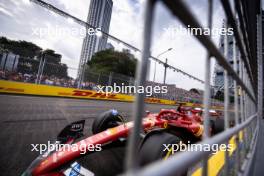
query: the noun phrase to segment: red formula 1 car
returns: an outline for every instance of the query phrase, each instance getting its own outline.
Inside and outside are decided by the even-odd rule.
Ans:
[[[95,119],[92,126],[92,131],[93,135],[85,138],[83,135],[84,120],[72,123],[65,127],[59,134],[55,143],[36,159],[32,163],[23,174],[24,176],[31,175],[65,175],[69,176],[76,175],[115,175],[123,172],[123,166],[125,155],[126,142],[130,131],[133,127],[133,122],[125,122],[122,116],[115,110],[110,110],[105,112]],[[203,132],[202,118],[199,111],[191,109],[179,112],[174,110],[162,110],[156,114],[147,112],[142,124],[143,129],[141,133],[141,143],[138,147],[139,157],[139,165],[144,166],[158,159],[166,158],[174,152],[165,149],[165,147],[171,144],[186,143],[195,143],[201,139]],[[211,133],[217,133],[214,129],[215,124],[211,120]]]

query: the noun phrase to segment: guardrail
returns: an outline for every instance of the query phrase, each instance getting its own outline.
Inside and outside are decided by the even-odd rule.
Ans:
[[[205,64],[206,71],[205,76],[205,83],[204,104],[205,108],[204,119],[204,135],[202,143],[213,144],[227,143],[232,136],[235,136],[236,145],[238,146],[235,152],[235,174],[247,175],[254,154],[259,127],[259,119],[262,115],[263,103],[262,104],[263,78],[263,71],[261,35],[262,31],[261,11],[258,12],[257,23],[257,36],[248,35],[248,31],[241,32],[249,22],[246,15],[254,15],[255,11],[250,14],[245,13],[244,2],[239,0],[233,3],[233,9],[228,1],[220,0],[226,15],[225,28],[231,26],[234,31],[234,36],[233,43],[235,47],[233,52],[239,55],[233,54],[233,59],[234,63],[232,67],[227,60],[227,36],[225,36],[225,41],[224,55],[220,52],[211,40],[210,37],[203,34],[195,36],[207,51],[207,56]],[[134,127],[130,135],[128,145],[126,165],[127,170],[126,175],[179,175],[183,171],[199,161],[203,159],[202,170],[202,175],[208,175],[208,160],[210,153],[205,151],[180,153],[164,161],[159,161],[139,170],[137,162],[137,148],[139,141],[141,125],[144,109],[144,94],[137,94],[134,106]],[[225,95],[225,105],[224,109],[225,131],[220,134],[213,137],[209,137],[209,131],[210,81],[211,69],[210,71],[211,59],[214,57],[219,64],[224,69]],[[146,80],[147,65],[150,54],[151,39],[154,10],[157,0],[148,0],[146,4],[145,21],[144,25],[142,61],[139,65],[137,73],[137,85],[144,85]],[[172,14],[180,20],[183,24],[192,28],[202,28],[198,21],[183,0],[164,0],[162,1]],[[229,97],[229,79],[234,80],[235,108],[235,126],[230,129],[228,110],[230,106]],[[224,175],[230,175],[231,166],[229,152],[225,151]],[[208,26],[210,29],[212,25],[213,5],[212,0],[208,0]],[[258,68],[257,72],[258,80],[254,79],[255,72],[252,67],[255,58],[258,63]],[[250,44],[253,38],[249,37],[258,37],[256,53]],[[239,131],[243,131],[244,137],[242,144],[239,143],[238,135]],[[239,62],[239,69],[237,63],[237,62]]]

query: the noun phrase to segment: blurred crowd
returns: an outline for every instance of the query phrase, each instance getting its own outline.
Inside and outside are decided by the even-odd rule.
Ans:
[[[157,94],[153,93],[151,97],[157,98],[161,98],[171,100],[175,100],[185,102],[198,103],[202,103],[203,96],[203,92],[201,91],[197,93],[197,92],[190,91],[180,88],[179,88],[174,85],[166,85],[167,87],[168,93],[166,94],[161,94],[163,93]],[[35,74],[31,74],[23,73],[25,74],[0,69],[0,79],[4,80],[8,80],[21,82],[30,83],[37,83],[37,75]],[[77,84],[78,84],[76,80],[72,78],[59,78],[55,76],[51,76],[43,75],[40,79],[40,84],[55,86],[74,88],[77,88]],[[81,88],[83,89],[92,90],[97,90],[99,85],[93,82],[82,82],[81,84]],[[149,81],[145,84],[148,86],[164,86],[164,84]],[[215,105],[221,106],[224,104],[218,100],[214,100],[213,103]]]
[[[168,93],[166,94],[153,94],[153,97],[157,98],[161,98],[165,99],[178,101],[185,102],[189,102],[193,103],[202,104],[203,100],[203,91],[197,89],[196,92],[192,91],[193,90],[188,90],[181,88],[179,88],[174,85],[166,85],[167,87]],[[213,106],[223,106],[223,102],[220,101],[213,98],[211,102]],[[156,86],[156,85],[160,86],[164,86],[164,84],[162,84],[154,82],[149,81],[148,83],[147,81],[147,85]]]
[[[37,74],[31,74],[15,72],[14,71],[2,70],[0,67],[0,79],[4,80],[8,80],[21,82],[30,83],[37,83]],[[42,75],[40,79],[40,84],[43,84],[52,86],[56,86],[73,88],[77,88],[77,84],[78,84],[76,80],[72,78],[59,78],[55,76]],[[81,85],[82,89],[95,90],[97,90],[97,84],[96,84],[92,82],[82,82]]]
[[[159,98],[163,98],[171,100],[185,101],[189,102],[191,99],[193,102],[200,103],[202,102],[203,95],[202,91],[201,93],[195,93],[191,91],[186,90],[181,88],[179,88],[174,85],[166,85],[167,87],[168,93],[162,95],[164,97],[160,97],[161,95],[159,94],[155,94],[152,96]],[[148,80],[147,85],[154,86],[164,86],[164,84],[149,81]]]
[[[0,79],[5,80],[9,80],[23,82],[35,83],[36,77],[36,75],[24,74],[11,71],[5,70],[0,69]]]

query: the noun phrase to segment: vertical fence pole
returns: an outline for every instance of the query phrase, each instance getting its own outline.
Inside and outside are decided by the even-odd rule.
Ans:
[[[163,83],[165,86],[166,80],[167,70],[168,66],[167,61],[168,63],[168,59],[166,58],[164,66],[164,74]]]
[[[44,53],[42,51],[41,55],[38,69],[37,77],[35,83],[38,84],[39,82],[40,74],[43,62],[44,57]]]
[[[262,30],[263,32],[262,25],[262,10],[260,10],[260,14],[258,16],[258,23],[257,21],[258,27],[258,34],[257,32],[258,38],[257,37],[258,41],[258,108],[257,106],[258,112],[258,125],[259,123],[260,118],[263,118],[263,66],[262,49]]]
[[[205,88],[203,100],[204,104],[204,117],[203,115],[204,123],[204,128],[203,139],[205,139],[209,137],[210,136],[209,125],[210,121],[209,120],[209,113],[211,93],[210,88],[211,82],[210,84],[211,68],[211,55],[209,51],[207,51],[207,54],[205,62]],[[212,0],[208,0],[208,27],[211,31],[212,21],[212,11],[213,7]],[[203,176],[207,176],[208,174],[208,156],[206,156],[205,158],[204,156],[202,173]]]
[[[145,106],[144,102],[145,94],[139,94],[137,91],[134,106],[133,115],[134,125],[132,130],[131,130],[128,142],[127,152],[126,159],[126,169],[131,172],[133,172],[138,168],[137,155],[137,147],[139,143],[140,133],[142,121],[142,117],[144,114],[144,110]],[[157,0],[150,0],[146,1],[146,6],[144,26],[143,41],[143,45],[142,58],[140,63],[139,61],[139,65],[137,68],[137,79],[136,86],[144,86],[145,84],[148,66],[148,60],[150,55],[151,37],[152,32],[153,14],[154,8],[156,1]]]
[[[248,147],[249,143],[250,136],[249,135],[249,125],[246,129],[245,127],[245,156],[247,156]],[[243,101],[244,109],[243,115],[245,120],[247,119],[247,95],[245,91],[244,92],[244,97]],[[246,71],[245,64],[244,62],[242,70],[243,72],[242,71],[243,75],[243,81],[246,85]]]
[[[44,54],[43,59],[42,65],[39,77],[39,79],[38,82],[39,80],[38,84],[41,84],[41,81],[43,74],[46,62],[46,59]]]
[[[246,118],[248,119],[251,114],[250,105],[250,99],[248,94],[246,94]],[[248,126],[249,130],[247,131],[248,135],[248,141],[252,141],[253,137],[253,131],[252,126],[253,122]],[[249,83],[248,78],[249,80],[249,76],[248,72],[245,72],[246,80],[245,79],[246,87],[249,87]],[[251,142],[248,142],[247,147],[247,152],[250,152],[251,146]]]
[[[240,132],[238,132],[235,136],[235,141],[237,148],[235,152],[235,174],[237,175],[240,169],[240,145],[239,136]],[[235,121],[235,122],[236,127],[239,123],[239,116],[238,95],[238,90],[237,81],[235,80],[233,81],[234,87],[234,97]],[[233,37],[233,68],[236,73],[237,73],[237,64],[238,60],[237,55],[237,51],[236,40],[234,36]],[[234,1],[233,8],[234,16],[236,19],[236,12],[235,3]]]
[[[225,69],[224,71],[224,117],[225,129],[226,131],[229,127],[229,76],[227,71]],[[225,152],[225,175],[229,175],[229,152],[227,149]],[[224,54],[227,59],[228,57],[228,39],[227,34],[225,34],[224,39]],[[226,19],[225,26],[225,28],[228,29],[228,24]],[[228,145],[229,140],[227,140],[225,144]]]
[[[240,112],[241,122],[244,122],[245,121],[244,110],[244,97],[245,93],[241,86],[240,87]],[[246,128],[242,130],[242,137],[243,135],[242,142],[242,159],[244,160],[246,156],[246,149],[245,144],[247,140],[246,139]],[[239,75],[242,81],[243,79],[244,81],[243,76],[243,63],[240,52],[239,55]]]
[[[233,83],[234,85],[234,98],[235,120],[235,125],[238,125],[239,123],[239,118],[238,95],[238,90],[237,83],[234,79]],[[240,166],[240,153],[239,136],[239,131],[235,137],[235,140],[237,148],[236,152],[235,153],[236,162],[235,173],[237,174],[239,170]],[[237,73],[237,58],[236,45],[236,41],[234,37],[233,38],[233,66],[236,73]]]

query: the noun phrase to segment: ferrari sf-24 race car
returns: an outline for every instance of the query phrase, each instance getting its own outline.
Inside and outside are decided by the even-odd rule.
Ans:
[[[116,175],[121,173],[125,170],[123,165],[125,156],[126,145],[129,133],[133,127],[133,122],[126,122],[117,110],[110,110],[103,113],[95,119],[92,125],[92,131],[93,135],[87,137],[83,136],[83,132],[85,120],[74,122],[66,126],[58,135],[54,144],[68,144],[71,146],[75,145],[75,149],[65,150],[48,149],[47,151],[36,158],[22,175],[24,176],[33,175],[52,175],[56,176],[63,175],[69,176],[76,175]],[[172,109],[163,109],[158,113],[154,113],[146,112],[146,116],[143,118],[140,145],[138,146],[139,158],[138,162],[141,167],[159,159],[167,159],[173,152],[164,150],[165,145],[190,142],[195,143],[201,140],[203,132],[203,119],[201,115],[203,111],[200,109],[190,109],[182,108],[180,112]],[[211,135],[221,132],[223,129],[223,120],[215,111],[211,111],[210,128]],[[98,146],[101,147],[101,151],[89,150],[90,146]],[[84,155],[81,149],[81,146],[87,149]]]

